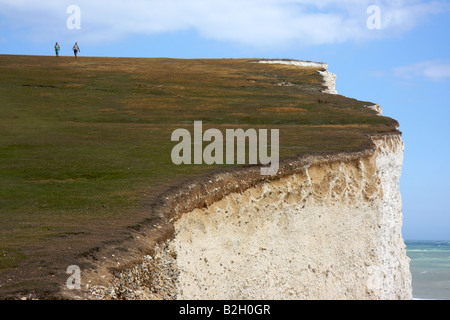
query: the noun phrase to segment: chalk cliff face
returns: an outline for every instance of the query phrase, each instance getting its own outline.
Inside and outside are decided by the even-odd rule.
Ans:
[[[341,161],[317,161],[305,166],[301,171],[274,182],[261,184],[238,194],[232,194],[206,208],[195,210],[182,216],[175,224],[175,236],[171,244],[174,253],[179,274],[176,280],[177,298],[185,299],[410,299],[412,291],[409,264],[400,230],[402,222],[401,199],[398,186],[402,163],[403,144],[399,135],[373,139],[377,149],[372,155]]]
[[[174,235],[161,246],[157,247],[153,256],[146,256],[143,263],[121,273],[114,279],[112,287],[106,290],[93,289],[94,295],[113,298],[150,299],[154,298],[177,299],[413,299],[409,263],[401,233],[402,213],[399,185],[404,147],[400,135],[393,135],[373,137],[374,146],[372,150],[326,157],[310,157],[289,174],[279,179],[260,183],[238,192],[232,192],[219,200],[181,215],[174,222]],[[218,175],[217,180],[225,179]]]

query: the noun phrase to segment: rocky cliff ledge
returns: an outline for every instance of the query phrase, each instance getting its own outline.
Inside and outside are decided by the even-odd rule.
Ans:
[[[412,291],[409,263],[401,233],[402,207],[399,188],[404,146],[399,131],[371,135],[371,144],[361,150],[349,152],[307,155],[281,160],[279,173],[272,177],[261,177],[258,168],[248,167],[218,172],[210,175],[207,183],[194,181],[168,194],[160,210],[164,218],[153,230],[153,234],[143,241],[153,245],[151,252],[135,259],[134,263],[97,268],[89,277],[89,282],[84,291],[89,298],[124,299],[412,299]]]

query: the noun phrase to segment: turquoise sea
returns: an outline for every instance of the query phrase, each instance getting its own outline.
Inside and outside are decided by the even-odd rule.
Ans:
[[[416,299],[450,300],[450,241],[405,241],[408,257],[411,259],[410,268],[412,275],[413,298]]]

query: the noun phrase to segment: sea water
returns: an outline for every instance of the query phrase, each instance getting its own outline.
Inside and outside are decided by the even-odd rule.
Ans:
[[[450,300],[450,241],[405,241],[407,254],[411,260],[410,265],[410,269],[412,276],[413,298],[416,299]]]

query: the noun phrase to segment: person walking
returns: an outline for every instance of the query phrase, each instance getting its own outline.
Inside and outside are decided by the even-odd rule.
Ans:
[[[73,47],[74,54],[76,59],[77,57],[77,53],[80,52],[80,49],[76,41],[74,46]]]
[[[56,56],[59,57],[60,47],[60,46],[57,41],[54,48],[55,50]]]

